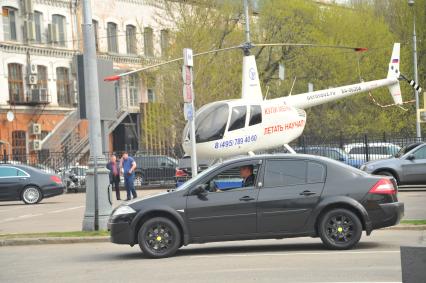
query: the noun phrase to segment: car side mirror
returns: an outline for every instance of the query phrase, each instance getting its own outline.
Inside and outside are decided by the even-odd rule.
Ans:
[[[406,159],[409,160],[414,160],[415,159],[415,155],[413,154],[409,154]]]
[[[205,195],[207,192],[207,184],[200,184],[202,185],[198,185],[191,191],[191,195],[199,195],[197,196]]]

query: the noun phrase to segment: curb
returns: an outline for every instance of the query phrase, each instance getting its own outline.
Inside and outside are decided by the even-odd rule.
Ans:
[[[66,244],[85,243],[89,243],[110,242],[110,236],[96,236],[94,237],[55,237],[33,238],[18,238],[0,239],[0,246],[16,246],[33,245],[56,244]]]
[[[404,224],[400,225],[383,228],[383,230],[398,230],[413,231],[426,230],[426,225],[409,225]]]

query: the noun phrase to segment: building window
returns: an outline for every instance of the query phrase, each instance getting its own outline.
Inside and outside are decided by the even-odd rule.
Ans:
[[[153,57],[154,53],[153,38],[153,32],[152,28],[148,27],[144,28],[144,40],[145,52],[145,56],[149,57]]]
[[[136,27],[132,25],[127,25],[126,28],[126,38],[127,50],[127,54],[136,54]]]
[[[24,131],[13,131],[12,134],[12,150],[13,160],[24,162],[26,161],[26,132]]]
[[[24,102],[23,78],[22,65],[20,64],[15,63],[11,63],[9,64],[8,65],[8,78],[9,94],[9,98],[10,102]]]
[[[117,34],[117,25],[114,23],[111,22],[107,23],[107,29],[108,47],[108,52],[111,52],[118,53]]]
[[[42,24],[43,23],[42,16],[43,16],[41,12],[35,11],[34,14],[35,33],[35,42],[37,43],[41,43],[42,41],[42,29],[43,31]]]
[[[96,51],[99,51],[99,43],[98,26],[98,22],[96,20],[92,20],[92,23],[93,31],[95,39],[95,43]]]
[[[162,57],[166,57],[168,56],[169,40],[169,31],[167,30],[161,30],[161,53]]]
[[[70,88],[69,73],[68,68],[63,67],[59,67],[57,68],[56,69],[56,78],[57,94],[58,104],[61,106],[72,106],[72,101],[70,92]]]
[[[48,100],[48,85],[47,87],[48,81],[47,72],[47,68],[46,66],[38,65],[37,68],[37,84],[36,88],[32,89],[31,92],[32,98],[31,96],[32,101],[37,102],[47,102]]]
[[[52,24],[56,27],[52,29],[52,33],[56,33],[52,37],[52,41],[57,41],[58,46],[66,46],[66,21],[64,16],[60,15],[53,15],[52,18]],[[56,29],[57,31],[54,30]]]
[[[153,89],[147,89],[148,102],[155,102],[156,98],[155,100],[155,94]]]
[[[9,7],[2,7],[3,24],[4,36],[5,40],[16,41],[17,39],[17,27],[16,22],[17,14],[17,10],[13,8]]]
[[[138,102],[139,84],[139,76],[135,74],[129,76],[129,106],[138,106]]]

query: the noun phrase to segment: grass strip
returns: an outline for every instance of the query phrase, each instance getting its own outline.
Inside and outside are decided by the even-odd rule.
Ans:
[[[108,236],[111,234],[107,231],[103,230],[99,231],[79,231],[61,232],[57,232],[35,233],[28,233],[6,234],[0,234],[0,239],[19,238],[38,238],[59,237],[93,237],[104,236]]]
[[[403,220],[402,219],[401,224],[416,225],[426,225],[426,219],[422,219],[424,220]]]

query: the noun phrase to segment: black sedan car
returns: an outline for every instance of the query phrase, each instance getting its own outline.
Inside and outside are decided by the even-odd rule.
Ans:
[[[226,161],[215,165],[185,183],[174,191],[142,199],[138,199],[122,204],[112,212],[108,226],[111,232],[111,241],[118,244],[139,245],[145,255],[153,258],[170,257],[184,244],[220,241],[296,237],[307,236],[320,237],[326,247],[333,249],[350,249],[357,244],[364,230],[368,236],[375,229],[395,225],[400,221],[404,211],[404,206],[397,198],[397,187],[392,178],[385,176],[375,176],[330,159],[316,156],[292,154],[275,154],[240,158]],[[247,171],[252,172],[248,178]],[[252,180],[247,187],[248,179]]]
[[[10,201],[21,200],[28,204],[34,204],[39,203],[42,199],[63,194],[64,188],[60,177],[56,175],[47,173],[33,167],[24,165],[4,164],[0,164],[0,201]]]

